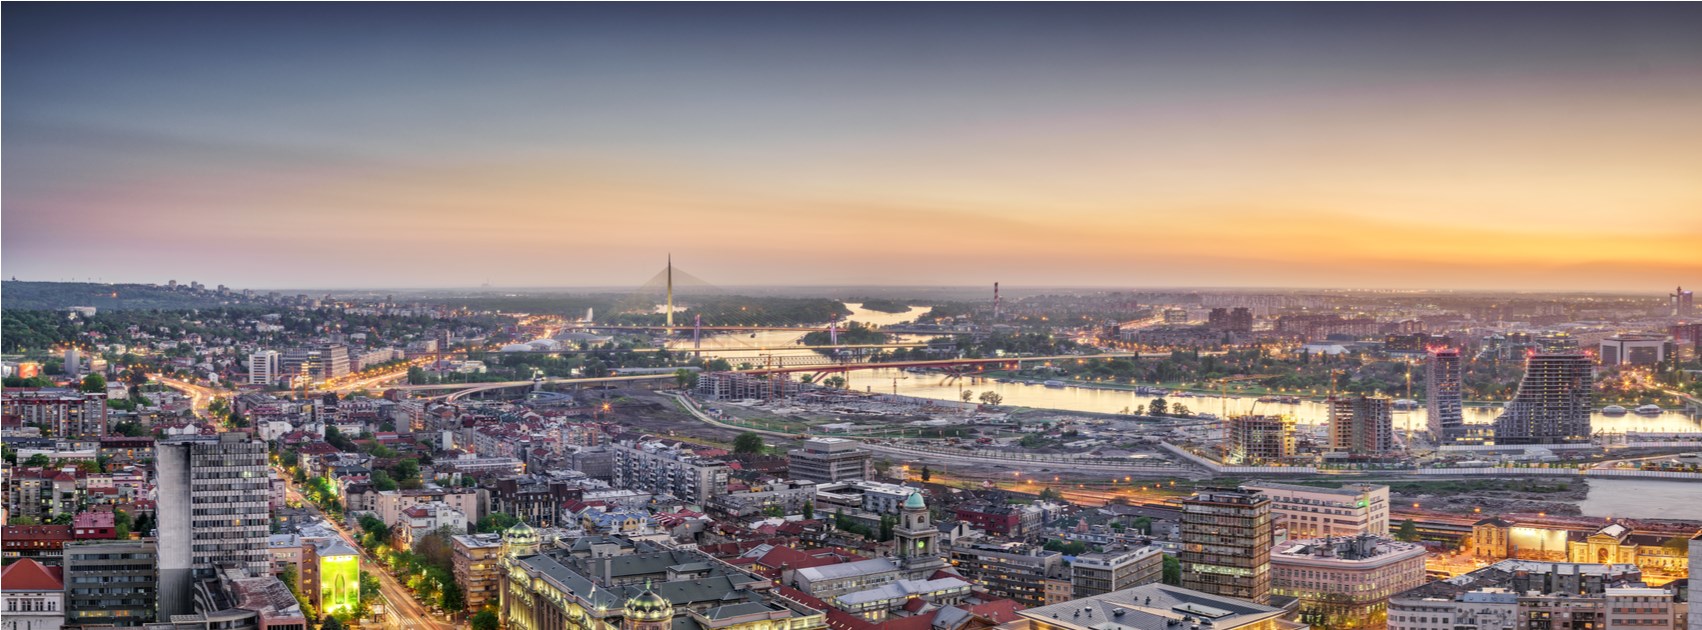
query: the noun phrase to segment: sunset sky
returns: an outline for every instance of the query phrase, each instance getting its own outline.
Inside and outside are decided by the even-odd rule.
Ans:
[[[1011,5],[545,5],[537,4],[47,5],[4,5],[4,178],[0,257],[5,276],[26,280],[189,281],[245,287],[637,286],[654,274],[670,251],[682,267],[717,285],[772,284],[1388,287],[1659,291],[1702,281],[1702,5]]]

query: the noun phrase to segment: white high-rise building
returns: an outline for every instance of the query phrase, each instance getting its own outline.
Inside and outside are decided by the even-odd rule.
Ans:
[[[73,377],[81,375],[81,356],[79,351],[75,348],[67,348],[64,353],[64,363],[63,370],[65,374]]]
[[[263,350],[249,355],[248,378],[248,383],[255,385],[271,385],[277,382],[280,376],[281,362],[281,355],[275,350]]]

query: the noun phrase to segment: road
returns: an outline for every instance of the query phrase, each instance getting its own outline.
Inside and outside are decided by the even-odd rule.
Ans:
[[[197,417],[205,418],[209,416],[208,407],[213,399],[220,394],[211,388],[157,374],[152,376],[152,379],[166,386],[184,393],[190,397],[193,410]]]
[[[359,545],[358,541],[344,525],[325,515],[317,506],[302,495],[294,483],[285,475],[288,500],[307,506],[329,523],[350,546],[360,552],[362,569],[378,578],[381,592],[388,606],[388,611],[400,619],[400,626],[405,629],[454,630],[457,625],[435,617],[398,581],[375,559]]]

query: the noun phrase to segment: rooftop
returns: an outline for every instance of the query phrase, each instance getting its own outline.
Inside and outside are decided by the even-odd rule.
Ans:
[[[1206,624],[1216,630],[1236,628],[1282,617],[1286,613],[1282,609],[1162,584],[1148,584],[1116,592],[1020,611],[1018,615],[1051,625],[1094,630],[1181,630]]]
[[[45,566],[32,559],[22,558],[4,567],[0,572],[0,589],[7,592],[18,591],[59,591],[64,589],[61,568]]]

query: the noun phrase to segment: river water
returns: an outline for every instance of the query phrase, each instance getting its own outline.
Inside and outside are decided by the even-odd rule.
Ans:
[[[1584,516],[1624,518],[1652,518],[1702,520],[1702,483],[1681,481],[1629,479],[1593,479],[1588,480],[1589,491],[1586,499],[1578,503]]]
[[[897,369],[854,371],[845,375],[851,388],[957,402],[963,389],[999,392],[1005,405],[1086,412],[1117,413],[1150,403],[1156,397],[1138,395],[1131,391],[1077,387],[1052,388],[1036,383],[1000,383],[991,379],[969,378],[950,380],[939,374],[908,373]],[[1251,413],[1277,413],[1292,416],[1301,424],[1325,425],[1329,412],[1323,402],[1303,401],[1298,404],[1260,403],[1253,397],[1165,396],[1167,403],[1186,405],[1191,411],[1217,414],[1222,417]],[[759,350],[777,355],[811,353],[796,347],[802,335],[787,331],[763,331],[752,334],[712,335],[701,340],[707,356],[723,356],[730,361],[753,360]],[[1615,416],[1595,415],[1591,421],[1594,431],[1702,432],[1702,425],[1678,411],[1667,411],[1658,416],[1621,415]],[[863,309],[860,304],[847,304],[853,313],[846,320],[881,326],[910,322],[928,311],[927,307],[914,307],[904,313],[885,313]],[[1395,413],[1394,422],[1397,430],[1423,431],[1427,418],[1423,408]],[[1500,411],[1498,407],[1466,407],[1464,420],[1471,424],[1491,424]],[[691,348],[689,339],[673,343],[674,348]],[[926,337],[900,337],[901,342],[920,340]],[[724,355],[712,350],[728,350]]]

